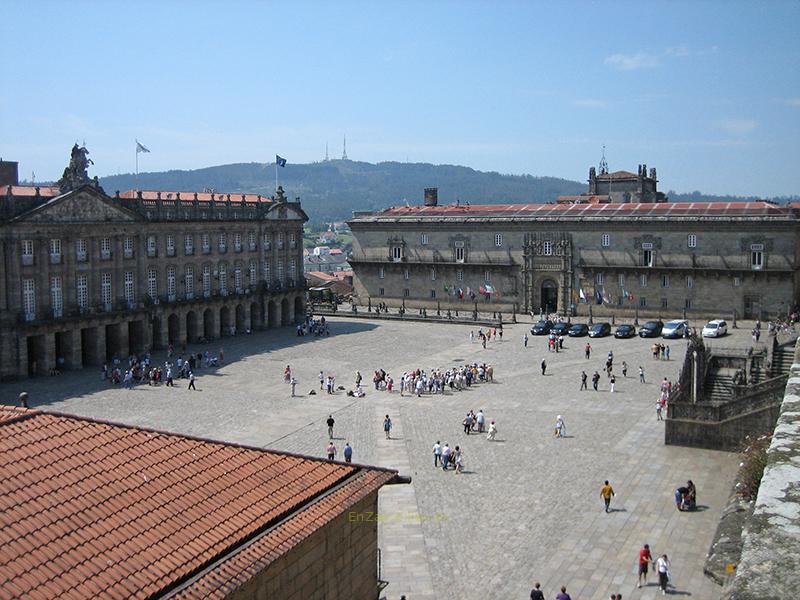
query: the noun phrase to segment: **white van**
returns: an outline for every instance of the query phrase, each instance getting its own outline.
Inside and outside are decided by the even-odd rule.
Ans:
[[[662,331],[662,337],[666,339],[684,337],[688,329],[688,320],[672,320],[664,324]]]

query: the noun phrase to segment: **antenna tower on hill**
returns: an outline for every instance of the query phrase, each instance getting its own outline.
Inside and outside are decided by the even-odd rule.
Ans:
[[[326,140],[326,145],[325,158],[325,162],[328,162],[329,160],[328,143]]]
[[[343,140],[343,151],[342,160],[348,160],[346,149],[346,135],[345,133]]]

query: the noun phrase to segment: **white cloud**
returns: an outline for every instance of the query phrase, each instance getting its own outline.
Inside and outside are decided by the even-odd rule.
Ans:
[[[730,134],[738,136],[743,136],[751,132],[756,129],[758,125],[757,121],[750,119],[726,119],[715,122],[715,126]]]
[[[584,98],[582,99],[576,99],[572,101],[572,105],[576,107],[585,108],[605,108],[609,105],[607,102],[602,100],[589,98]]]
[[[605,64],[619,70],[636,70],[640,69],[653,68],[659,65],[659,60],[657,56],[647,53],[642,52],[634,54],[623,54],[619,53],[609,56],[604,60]]]

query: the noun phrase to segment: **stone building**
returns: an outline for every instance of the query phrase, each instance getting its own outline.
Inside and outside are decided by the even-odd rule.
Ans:
[[[426,190],[425,206],[395,207],[372,213],[355,213],[350,225],[355,239],[349,261],[353,268],[356,301],[362,305],[381,303],[412,308],[496,311],[551,312],[587,314],[591,304],[603,314],[669,316],[687,315],[756,317],[786,312],[798,299],[798,209],[766,202],[731,203],[601,202],[513,205],[439,205],[436,190]]]
[[[648,175],[646,164],[639,164],[637,174],[625,171],[608,172],[606,164],[602,160],[599,175],[593,166],[589,171],[589,188],[587,192],[577,196],[560,196],[557,201],[561,203],[643,203],[666,202],[666,196],[657,190],[657,174],[655,168],[651,168]]]
[[[3,551],[0,563],[0,598],[130,598],[336,600],[374,600],[385,583],[380,580],[378,537],[378,490],[385,484],[408,482],[392,470],[338,462],[43,411],[0,406],[0,443],[3,447],[0,534]]]
[[[0,194],[0,260],[4,266],[0,280],[0,378],[45,374],[53,368],[78,368],[149,349],[215,338],[249,330],[290,324],[305,317],[304,280],[302,273],[302,225],[308,219],[298,202],[288,202],[280,188],[275,198],[244,194],[131,191],[109,197],[86,173],[86,152],[75,146],[71,163],[56,187],[7,186]]]

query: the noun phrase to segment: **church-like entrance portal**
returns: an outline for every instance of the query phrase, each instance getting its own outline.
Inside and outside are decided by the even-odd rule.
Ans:
[[[544,314],[548,314],[557,312],[558,302],[558,285],[552,280],[548,279],[542,282],[540,295],[541,301],[540,309]]]

